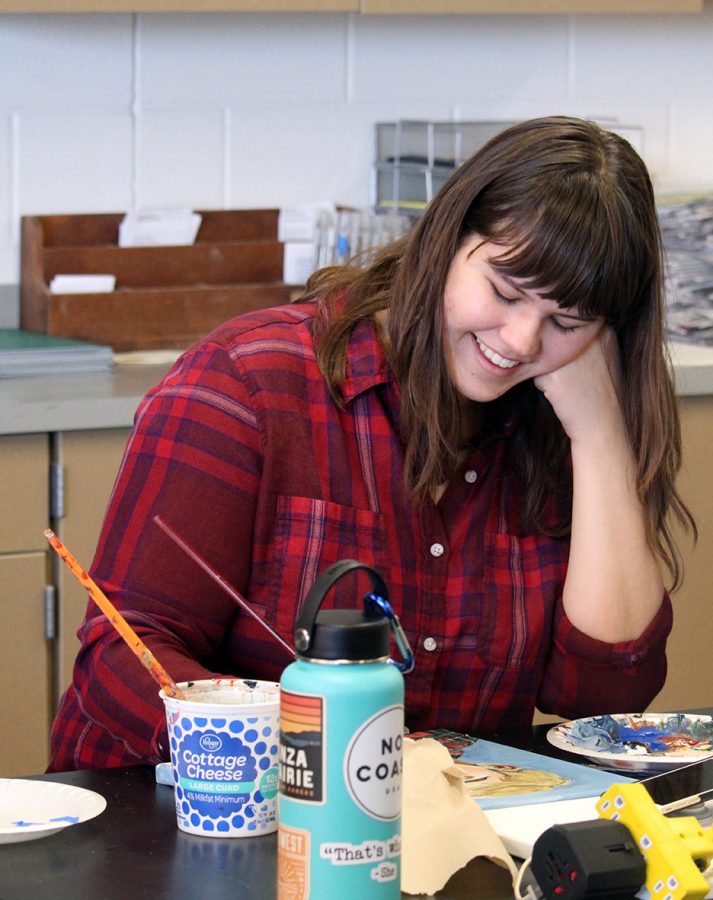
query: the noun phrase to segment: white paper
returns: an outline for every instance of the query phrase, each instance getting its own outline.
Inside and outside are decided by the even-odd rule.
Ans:
[[[189,209],[176,208],[131,211],[126,214],[119,227],[119,238],[118,243],[120,247],[155,246],[179,246],[190,245],[194,243],[202,220],[201,216]]]
[[[283,269],[283,282],[291,285],[303,285],[315,269],[315,243],[301,242],[290,242],[284,244]]]
[[[50,293],[55,294],[106,293],[115,290],[116,278],[113,274],[59,274],[54,276],[49,286]]]
[[[598,819],[596,804],[600,797],[591,797],[539,803],[494,809],[483,811],[486,817],[506,848],[514,857],[527,858],[531,853],[535,842],[542,833],[554,825]]]
[[[333,216],[336,212],[336,206],[330,202],[319,202],[310,204],[304,204],[280,208],[278,216],[278,229],[277,240],[281,242],[302,241],[312,242],[315,238],[316,225],[321,216],[326,213]]]

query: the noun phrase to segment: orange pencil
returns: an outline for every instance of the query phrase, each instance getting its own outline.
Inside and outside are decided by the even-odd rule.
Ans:
[[[129,624],[70,552],[57,537],[50,528],[43,532],[50,544],[88,593],[141,662],[167,695],[181,699],[186,699],[185,695],[148,648],[134,631]]]

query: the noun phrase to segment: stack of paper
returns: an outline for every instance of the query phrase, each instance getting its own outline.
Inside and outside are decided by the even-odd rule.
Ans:
[[[0,329],[0,378],[5,378],[29,375],[47,375],[109,372],[113,364],[112,347],[15,329]]]
[[[173,246],[193,245],[202,221],[201,215],[189,209],[177,208],[159,209],[131,211],[126,214],[119,227],[119,238],[118,243],[120,247],[159,246]]]
[[[691,197],[665,197],[660,199],[658,210],[666,263],[666,314],[668,335],[673,339],[713,345],[713,197],[704,195]]]
[[[117,278],[112,274],[57,274],[52,279],[49,286],[50,293],[55,294],[100,293],[114,292]]]
[[[318,265],[315,240],[323,220],[331,221],[336,211],[336,205],[326,201],[279,208],[277,231],[277,241],[284,243],[283,270],[283,280],[285,284],[301,285],[305,283]]]

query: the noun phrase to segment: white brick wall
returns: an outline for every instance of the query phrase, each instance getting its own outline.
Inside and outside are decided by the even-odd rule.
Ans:
[[[0,285],[17,282],[19,274],[18,216],[35,213],[118,211],[134,206],[183,205],[208,208],[274,205],[327,199],[362,205],[369,203],[373,122],[403,117],[512,119],[560,112],[585,116],[613,116],[644,129],[644,153],[659,189],[713,189],[713,0],[708,0],[701,16],[507,16],[363,17],[339,14],[85,15],[0,15]]]

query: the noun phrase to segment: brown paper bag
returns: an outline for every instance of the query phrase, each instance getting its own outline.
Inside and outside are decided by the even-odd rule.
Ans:
[[[405,893],[430,895],[443,888],[452,874],[478,856],[483,856],[510,870],[513,880],[517,873],[517,867],[476,802],[468,795],[462,772],[455,765],[447,749],[434,739],[427,738],[416,741],[405,739],[404,746],[401,889]]]

